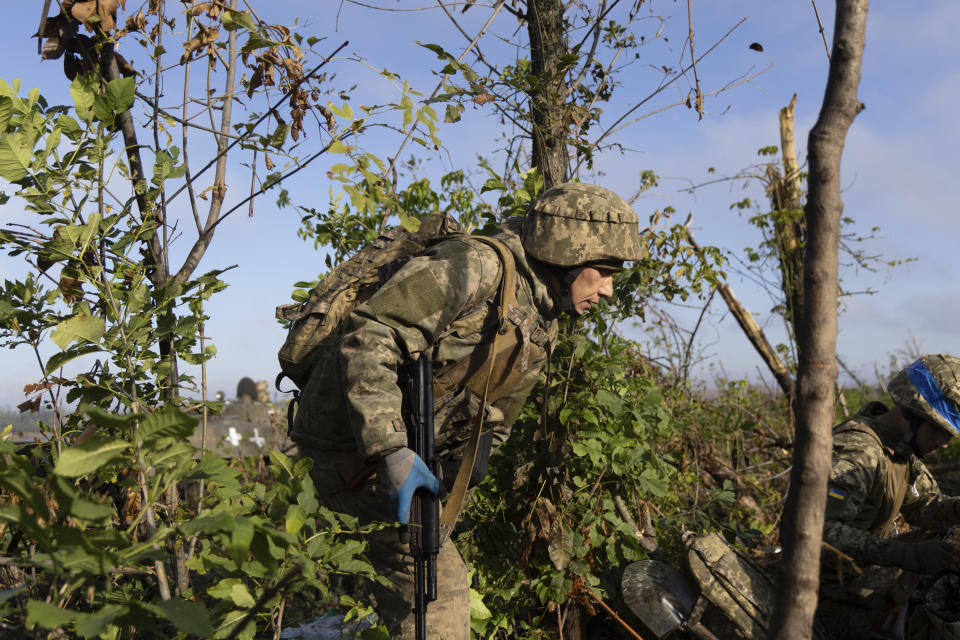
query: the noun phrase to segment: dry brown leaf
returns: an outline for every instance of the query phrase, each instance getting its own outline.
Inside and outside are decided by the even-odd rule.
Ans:
[[[284,43],[290,39],[290,30],[283,25],[276,24],[278,25],[269,25],[269,29],[274,31],[280,36],[276,39]]]
[[[188,11],[189,14],[194,17],[210,9],[211,3],[205,2],[206,3],[201,3],[194,6],[190,9]]]
[[[18,410],[22,413],[30,412],[33,413],[39,413],[41,398],[38,394],[35,398],[25,401],[17,406]]]
[[[220,201],[223,201],[227,192],[227,188],[226,184],[223,179],[218,179],[214,184],[212,189],[214,197]]]
[[[219,36],[219,26],[209,29],[198,23],[198,33],[183,44],[185,51],[179,63],[183,64],[191,58],[193,52],[206,46],[216,41]]]
[[[326,107],[322,105],[317,105],[317,108],[324,117],[325,119],[328,130],[333,131],[336,127],[335,119],[332,112]]]
[[[213,2],[208,9],[207,12],[208,17],[212,19],[218,19],[222,12],[223,6],[221,2]]]
[[[258,66],[255,70],[250,80],[248,87],[247,93],[248,97],[252,97],[253,93],[258,87],[262,85],[263,77],[261,67]]]
[[[50,37],[43,43],[41,57],[44,60],[51,60],[60,58],[64,52],[64,47],[62,42],[59,37]]]
[[[111,31],[116,27],[115,21],[118,5],[122,5],[122,0],[98,0],[98,12],[101,22],[101,26],[104,31]]]
[[[97,11],[97,4],[96,0],[81,0],[81,1],[74,3],[70,9],[70,12],[73,17],[84,25],[88,30],[92,30],[88,22],[90,17]]]
[[[137,76],[137,72],[129,61],[124,58],[121,54],[115,52],[115,57],[117,61],[119,70],[122,76],[127,77]]]
[[[265,166],[268,171],[272,171],[275,165],[274,164],[269,155],[265,153],[264,156]]]
[[[476,105],[482,105],[494,100],[496,97],[489,93],[483,93],[473,97],[472,100]]]
[[[292,76],[290,80],[294,83],[303,74],[302,65],[298,62],[290,58],[283,58],[282,63],[288,75]]]
[[[141,31],[146,25],[146,16],[141,9],[136,15],[128,16],[125,25],[126,32]]]
[[[51,38],[55,37],[59,37],[61,26],[65,25],[67,20],[64,14],[60,13],[55,16],[48,16],[44,22],[43,33],[35,33],[33,37]],[[63,10],[68,12],[69,8],[65,6]]]

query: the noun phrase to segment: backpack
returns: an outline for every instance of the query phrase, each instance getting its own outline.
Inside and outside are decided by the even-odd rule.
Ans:
[[[379,287],[381,268],[387,268],[421,252],[434,242],[463,233],[457,221],[445,214],[435,213],[423,218],[418,231],[408,231],[401,227],[388,230],[373,242],[333,269],[317,283],[306,302],[277,306],[276,319],[291,321],[286,339],[278,354],[281,371],[276,380],[277,389],[285,376],[301,390],[306,384],[313,366],[323,351],[336,348],[340,336],[339,327],[354,308],[371,297]]]
[[[312,383],[325,386],[335,367],[328,366],[330,357],[336,357],[342,335],[341,326],[354,308],[369,299],[404,262],[439,241],[456,237],[468,237],[454,219],[445,214],[435,213],[423,218],[417,232],[396,228],[383,233],[376,241],[336,267],[318,282],[305,303],[277,306],[276,318],[292,322],[287,337],[277,355],[282,369],[276,380],[277,389],[285,376],[297,386],[287,411],[288,433],[296,442],[307,441],[308,436],[294,433],[294,420],[302,391],[314,375],[321,376]],[[485,407],[494,398],[489,394],[491,382],[499,356],[501,377],[509,381],[511,372],[497,346],[502,334],[506,332],[508,313],[515,302],[516,265],[509,248],[502,242],[491,237],[473,236],[474,240],[480,241],[496,251],[502,267],[495,297],[500,328],[481,352],[482,358],[471,356],[434,378],[434,385],[469,386],[480,398],[480,409],[461,459],[440,523],[440,545],[447,539],[460,513],[480,453]],[[508,350],[516,349],[519,345],[512,333],[502,339]]]
[[[700,536],[689,531],[682,536],[687,552],[687,563],[689,570],[701,592],[700,600],[686,624],[692,628],[709,620],[708,628],[712,627],[718,637],[739,637],[751,640],[761,640],[766,638],[774,608],[776,596],[776,584],[771,576],[750,557],[726,543],[722,536],[715,531]],[[815,623],[812,631],[814,640],[824,640],[826,636],[820,625]],[[718,617],[714,612],[719,612],[728,622],[733,624],[733,635]]]

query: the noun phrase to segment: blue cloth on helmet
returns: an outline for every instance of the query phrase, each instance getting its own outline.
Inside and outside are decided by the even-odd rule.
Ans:
[[[413,464],[382,464],[379,473],[386,475],[387,483],[382,482],[381,486],[400,487],[394,492],[385,489],[385,493],[391,512],[399,523],[405,524],[409,521],[413,494],[422,487],[435,496],[439,492],[440,484],[439,480],[429,469],[419,456],[413,454]]]
[[[918,359],[906,368],[907,375],[919,393],[930,405],[952,428],[955,435],[960,435],[960,411],[955,403],[946,397],[930,370],[922,361]]]

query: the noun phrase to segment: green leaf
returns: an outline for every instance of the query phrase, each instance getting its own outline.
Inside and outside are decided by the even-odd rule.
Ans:
[[[497,177],[487,179],[481,188],[481,194],[490,191],[496,190],[501,191],[505,191],[506,187],[502,181]]]
[[[328,151],[331,153],[349,153],[352,148],[335,139],[329,144]]]
[[[250,593],[246,585],[238,582],[231,587],[230,596],[231,599],[237,606],[247,608],[251,607],[255,604],[255,600]]]
[[[234,586],[241,583],[239,578],[226,578],[206,590],[208,595],[218,599],[228,599]]]
[[[49,519],[49,511],[42,492],[34,483],[33,479],[23,470],[15,466],[10,465],[0,473],[0,486],[21,498],[36,514],[45,519]]]
[[[281,452],[276,450],[271,450],[269,454],[272,460],[286,471],[291,478],[294,477],[293,470],[293,464],[290,458]]]
[[[445,112],[444,122],[449,123],[455,123],[460,121],[462,113],[464,109],[463,105],[453,104],[447,104]]]
[[[162,410],[149,414],[142,420],[135,433],[136,441],[145,442],[167,437],[185,440],[193,433],[198,423],[197,419],[177,409],[162,409]]]
[[[129,110],[132,106],[135,100],[135,77],[123,77],[108,82],[106,88],[106,101],[113,114],[119,114]]]
[[[128,612],[129,608],[125,606],[115,605],[107,605],[95,613],[91,614],[81,614],[76,623],[75,627],[78,634],[85,638],[98,636],[106,630],[108,625],[117,617]]]
[[[491,618],[492,614],[483,602],[481,594],[471,588],[470,591],[470,616],[472,620],[485,620]]]
[[[215,631],[212,625],[208,611],[202,603],[189,601],[178,598],[174,598],[170,600],[153,603],[143,603],[144,606],[165,619],[170,621],[181,631],[187,634],[204,638],[212,637]]]
[[[189,522],[180,525],[181,532],[186,536],[190,537],[198,535],[200,533],[210,533],[222,531],[232,531],[236,526],[236,516],[232,513],[225,511],[220,511],[216,513],[198,517]]]
[[[224,11],[222,18],[222,24],[227,31],[232,31],[242,27],[252,32],[257,32],[257,27],[250,14],[249,11],[236,11],[228,9]]]
[[[227,550],[234,562],[239,566],[246,560],[254,535],[254,526],[250,519],[246,518],[237,518],[235,527],[231,535],[230,543],[227,546]]]
[[[102,350],[99,344],[89,344],[65,351],[56,353],[49,359],[44,368],[44,373],[48,375],[54,372],[69,362],[79,357],[98,352]]]
[[[104,96],[97,95],[94,100],[94,107],[93,111],[95,119],[101,122],[110,122],[114,119],[114,115],[112,108]]]
[[[0,133],[5,133],[10,120],[14,111],[12,98],[5,96],[0,96]]]
[[[4,603],[17,595],[26,589],[28,585],[24,584],[19,586],[7,589],[0,590],[0,604]]]
[[[48,536],[45,530],[38,525],[37,521],[36,514],[27,511],[26,507],[21,503],[15,504],[0,504],[0,522],[5,521],[14,525],[28,537],[40,541],[46,545]]]
[[[403,128],[405,131],[407,127],[413,120],[413,115],[412,111],[413,107],[413,103],[410,97],[406,95],[404,95],[401,100],[400,107],[403,111]]]
[[[57,119],[57,125],[66,135],[72,139],[76,139],[81,135],[82,131],[79,125],[75,119],[65,114],[61,114]]]
[[[105,331],[105,323],[103,318],[80,313],[58,324],[56,329],[51,334],[51,338],[61,349],[65,349],[74,341],[82,342],[97,343]]]
[[[4,133],[0,139],[0,177],[12,182],[19,181],[27,175],[32,155],[32,145],[28,145],[24,136],[19,133]]]
[[[124,454],[131,445],[127,442],[118,439],[104,440],[96,437],[92,437],[82,443],[64,449],[54,469],[55,474],[66,477],[76,477],[94,472]]]
[[[67,510],[70,515],[84,522],[99,522],[113,516],[116,508],[110,503],[100,503],[89,499],[75,489],[72,482],[60,477],[54,476],[52,480],[60,505]]]
[[[285,528],[288,533],[296,533],[302,528],[306,521],[306,515],[299,504],[292,504],[288,506],[285,523]]]
[[[419,45],[428,49],[434,52],[439,58],[444,59],[453,59],[453,57],[443,49],[441,45],[429,43],[423,43],[416,41]]]
[[[42,628],[49,629],[54,629],[70,623],[76,618],[77,614],[76,612],[61,609],[52,604],[41,601],[30,599],[27,604],[27,608],[26,627],[29,628],[38,623]]]
[[[112,413],[94,405],[82,404],[78,409],[80,412],[84,413],[96,424],[100,426],[116,429],[128,429],[135,421],[143,418],[144,414],[140,413],[120,414]]]
[[[286,139],[289,129],[289,125],[285,123],[281,123],[270,137],[269,144],[277,149],[281,149]]]
[[[347,102],[342,107],[338,107],[331,102],[328,102],[328,106],[331,111],[337,115],[345,119],[352,120],[354,119],[354,114],[351,107]]]
[[[93,88],[92,82],[92,77],[77,74],[70,87],[70,92],[74,102],[78,116],[83,120],[89,123],[92,119],[94,111],[94,107],[97,94]]]

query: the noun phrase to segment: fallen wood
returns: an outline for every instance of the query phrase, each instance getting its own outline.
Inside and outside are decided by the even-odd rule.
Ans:
[[[718,283],[717,288],[737,322],[746,335],[748,339],[767,366],[792,405],[794,394],[794,382],[788,370],[766,337],[763,331],[754,319],[752,313],[739,302],[729,285],[725,283]],[[687,225],[686,230],[688,240],[701,259],[703,259],[702,249]]]

